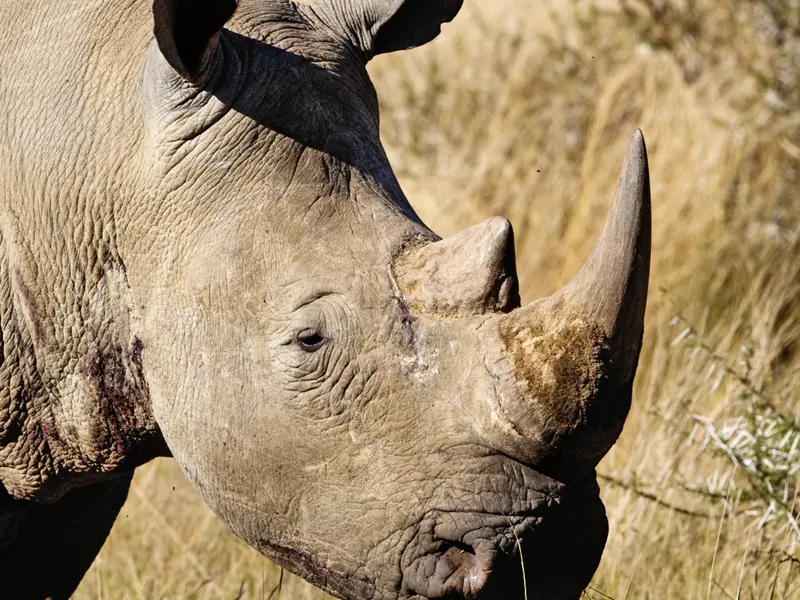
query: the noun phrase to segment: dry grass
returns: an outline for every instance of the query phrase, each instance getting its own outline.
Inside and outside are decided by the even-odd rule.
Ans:
[[[621,440],[599,467],[611,528],[607,550],[587,598],[800,598],[799,534],[793,527],[800,460],[791,445],[800,411],[800,46],[797,0],[663,0],[604,2],[601,10],[554,0],[472,0],[442,38],[424,49],[379,59],[371,67],[382,99],[384,141],[406,192],[426,222],[445,236],[494,214],[505,214],[515,225],[524,297],[534,299],[565,283],[590,250],[605,217],[628,138],[636,126],[643,128],[650,148],[654,207],[653,264],[646,336],[631,415]],[[169,462],[159,462],[138,472],[131,496],[107,544],[77,594],[77,598],[269,598],[278,581],[278,570],[223,530]],[[289,575],[276,599],[324,598]],[[771,417],[780,431],[755,431]]]

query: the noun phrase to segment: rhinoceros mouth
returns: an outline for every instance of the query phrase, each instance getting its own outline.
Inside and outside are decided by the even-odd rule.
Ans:
[[[532,503],[529,509],[510,515],[480,512],[470,513],[444,512],[436,515],[420,527],[414,539],[404,551],[401,566],[404,593],[401,597],[411,597],[417,600],[489,600],[499,598],[527,598],[531,600],[565,600],[579,597],[596,569],[607,537],[607,519],[593,480],[588,485],[561,489],[558,497],[548,496],[544,501]]]
[[[436,524],[431,531],[420,532],[404,557],[403,582],[408,591],[416,594],[415,598],[436,599],[469,599],[486,598],[485,591],[496,576],[499,560],[505,555],[513,555],[514,534],[531,537],[542,521],[542,517],[507,517],[500,515],[474,515],[449,513],[441,515],[437,518],[440,522],[455,518],[459,520],[463,533],[453,532],[447,537],[438,537]]]

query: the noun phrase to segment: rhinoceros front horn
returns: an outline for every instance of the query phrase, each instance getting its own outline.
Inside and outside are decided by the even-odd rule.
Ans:
[[[611,361],[616,365],[615,374],[625,381],[632,380],[635,373],[642,341],[649,275],[651,238],[650,191],[648,160],[644,138],[641,131],[637,129],[630,143],[611,210],[603,231],[589,258],[577,276],[555,296],[574,311],[599,325],[607,337]]]
[[[651,231],[649,169],[643,134],[637,130],[630,143],[611,210],[603,231],[587,262],[571,282],[551,297],[537,301],[506,316],[500,327],[501,344],[509,362],[517,393],[508,393],[501,401],[505,413],[517,432],[529,441],[531,455],[560,473],[593,468],[617,440],[630,408],[632,386],[642,342],[649,274]]]

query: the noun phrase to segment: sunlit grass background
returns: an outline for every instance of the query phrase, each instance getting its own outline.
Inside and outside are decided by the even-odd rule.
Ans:
[[[498,213],[507,216],[515,226],[522,291],[526,301],[550,293],[566,282],[588,254],[602,226],[628,140],[635,127],[643,128],[650,150],[653,202],[653,264],[645,343],[635,389],[634,406],[621,440],[598,468],[611,531],[604,558],[586,598],[800,598],[800,560],[797,487],[800,464],[800,75],[800,3],[796,0],[609,0],[594,4],[566,0],[468,0],[461,15],[436,42],[420,50],[378,58],[370,67],[381,98],[383,139],[406,193],[427,224],[444,236]],[[230,535],[202,503],[172,462],[163,460],[141,469],[111,536],[77,593],[76,598],[253,598],[310,599],[327,597],[287,573],[281,580],[280,570]]]

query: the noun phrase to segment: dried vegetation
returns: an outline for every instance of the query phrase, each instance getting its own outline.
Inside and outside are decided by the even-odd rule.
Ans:
[[[800,489],[800,80],[800,3],[796,0],[613,0],[591,3],[535,0],[467,1],[464,12],[439,40],[424,49],[377,59],[371,68],[382,99],[384,141],[405,190],[426,222],[444,236],[498,213],[515,224],[523,297],[527,300],[550,293],[566,282],[588,254],[601,228],[629,136],[636,126],[643,128],[650,148],[654,222],[652,279],[645,341],[631,414],[621,440],[598,468],[611,527],[606,553],[586,598],[800,599]],[[227,533],[202,504],[170,462],[161,461],[142,470],[109,541],[78,592],[76,598],[324,598],[301,581],[286,575],[279,590],[280,571]]]

